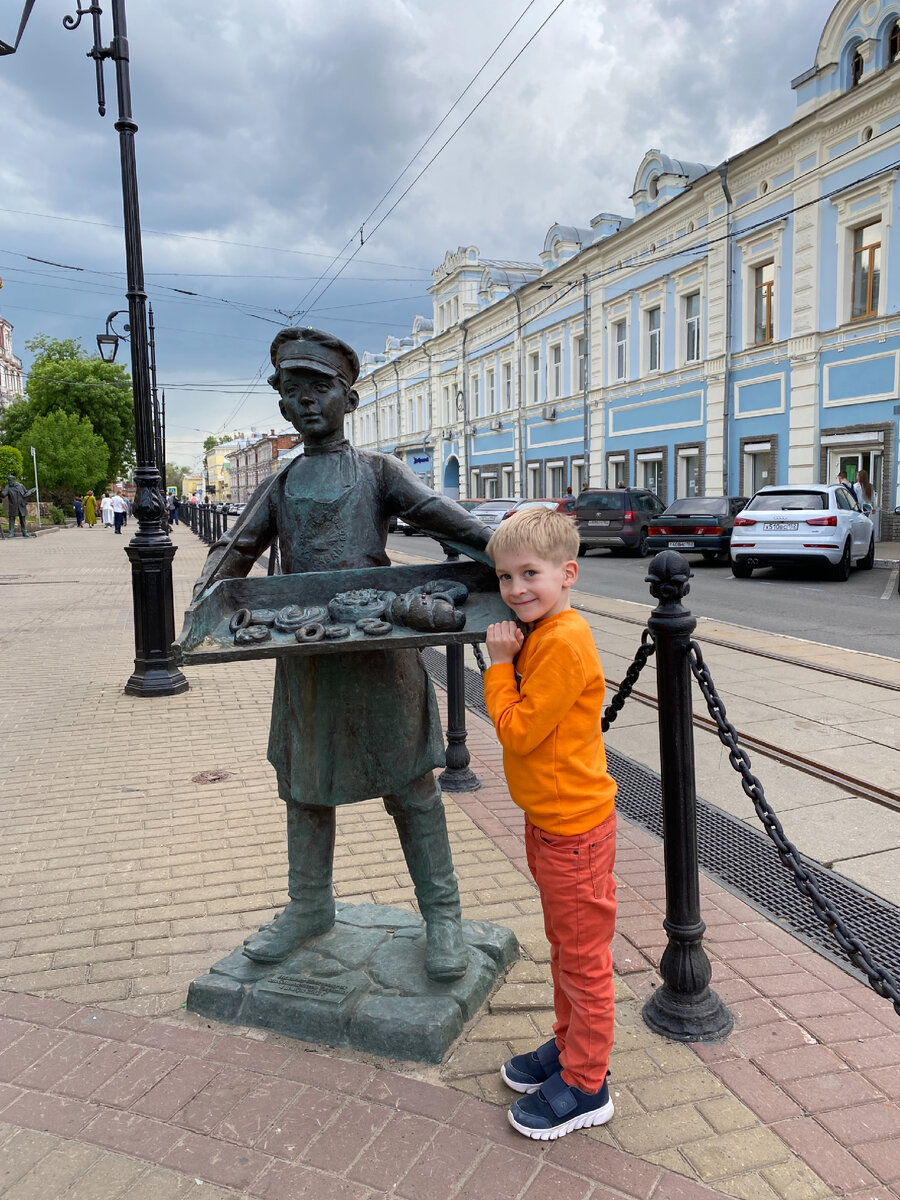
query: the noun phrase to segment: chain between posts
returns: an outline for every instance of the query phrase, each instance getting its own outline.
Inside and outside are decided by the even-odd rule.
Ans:
[[[766,799],[762,784],[752,772],[748,753],[739,745],[737,731],[727,718],[725,706],[718,694],[698,643],[690,642],[691,670],[706,701],[709,712],[717,727],[719,739],[728,750],[730,764],[740,775],[743,790],[753,803],[756,813],[774,844],[784,866],[792,872],[797,889],[809,899],[817,918],[825,924],[851,962],[865,974],[872,988],[881,996],[891,1001],[895,1010],[900,1014],[900,989],[893,975],[875,962],[863,944],[850,930],[833,905],[819,890],[812,875],[802,861],[799,852],[786,836],[778,817]]]
[[[656,647],[654,636],[649,629],[645,628],[642,632],[640,645],[620,684],[618,689],[605,711],[601,724],[602,732],[607,732],[610,726],[614,722],[632,691],[642,671],[651,656],[655,653]]]

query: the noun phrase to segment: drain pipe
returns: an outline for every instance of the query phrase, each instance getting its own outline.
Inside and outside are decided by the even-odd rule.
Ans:
[[[583,296],[584,346],[583,416],[583,454],[582,483],[588,483],[590,479],[591,433],[590,401],[591,349],[590,308],[588,285],[589,277],[585,271],[582,276]]]
[[[728,160],[724,160],[717,168],[726,202],[726,264],[724,380],[722,450],[723,459],[722,466],[723,496],[729,494],[731,416],[731,376],[733,308],[733,257],[732,214],[733,200],[727,181]]]
[[[470,478],[469,461],[468,402],[468,384],[466,372],[466,344],[468,332],[468,318],[463,318],[459,325],[462,331],[462,340],[460,354],[460,380],[461,386],[457,391],[457,412],[460,413],[460,397],[462,401],[462,426],[460,444],[464,461],[461,465],[464,473],[464,484],[465,496],[460,498],[472,499],[469,493]]]

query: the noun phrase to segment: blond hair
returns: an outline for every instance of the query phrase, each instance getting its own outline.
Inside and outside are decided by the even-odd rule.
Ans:
[[[532,551],[538,558],[558,564],[574,559],[578,553],[580,541],[575,524],[570,515],[540,507],[521,510],[503,521],[491,537],[486,548],[487,552],[495,563],[498,555],[523,551]]]

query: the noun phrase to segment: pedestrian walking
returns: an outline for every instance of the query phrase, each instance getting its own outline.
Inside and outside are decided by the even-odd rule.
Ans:
[[[103,525],[107,529],[113,528],[114,523],[113,516],[112,500],[108,492],[104,492],[103,496],[100,502],[101,517]]]
[[[177,498],[174,494],[170,494],[168,498],[168,516],[170,528],[175,525],[180,523]]]
[[[85,513],[83,503],[80,497],[75,497],[73,504],[77,528],[82,528],[84,523]]]
[[[127,504],[122,494],[117,492],[110,500],[110,505],[113,516],[114,525],[116,534],[120,534],[127,518]]]
[[[88,529],[92,529],[96,525],[97,517],[98,504],[93,492],[89,490],[83,500],[85,517]]]
[[[872,510],[869,515],[873,523],[875,542],[880,541],[881,527],[881,517],[878,505],[878,496],[870,480],[869,474],[866,469],[862,468],[857,473],[857,479],[855,485],[855,489],[860,508],[864,503],[872,506]]]
[[[579,535],[567,514],[532,508],[503,521],[486,548],[496,567],[502,598],[518,618],[489,626],[486,641],[492,664],[484,676],[485,703],[503,749],[504,768],[511,797],[524,810],[527,863],[539,890],[546,934],[550,944],[555,1017],[554,1037],[533,1051],[512,1056],[500,1069],[505,1084],[523,1095],[508,1110],[510,1124],[531,1139],[552,1140],[580,1128],[605,1124],[614,1114],[606,1079],[614,1034],[614,987],[611,948],[615,927],[616,904],[613,871],[616,835],[615,782],[608,772],[600,722],[606,684],[590,627],[571,607],[570,590],[578,578]]]

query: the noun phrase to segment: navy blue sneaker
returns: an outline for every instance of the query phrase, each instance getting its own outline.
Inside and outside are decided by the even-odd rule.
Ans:
[[[515,1091],[526,1094],[532,1094],[547,1080],[559,1072],[560,1051],[554,1038],[532,1052],[515,1056],[501,1066],[501,1074],[505,1083]]]
[[[530,1138],[540,1140],[555,1140],[574,1130],[605,1124],[613,1116],[614,1106],[609,1096],[608,1081],[597,1093],[586,1093],[564,1082],[561,1073],[557,1073],[539,1087],[537,1091],[515,1102],[508,1111],[509,1123],[520,1133]]]

